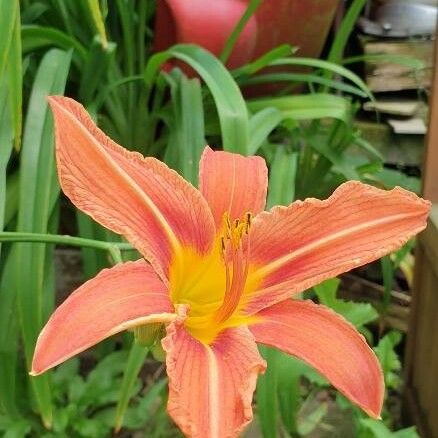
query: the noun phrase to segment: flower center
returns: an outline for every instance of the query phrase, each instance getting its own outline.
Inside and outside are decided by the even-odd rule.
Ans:
[[[211,343],[220,331],[226,328],[247,324],[250,317],[241,314],[240,305],[247,288],[247,279],[250,268],[248,260],[250,245],[249,232],[251,224],[251,216],[248,212],[242,219],[231,222],[229,216],[225,214],[221,229],[209,254],[199,255],[191,248],[184,248],[177,259],[171,264],[170,275],[170,286],[172,302],[176,304],[187,304],[190,308],[185,324],[187,328],[194,337],[205,343]]]

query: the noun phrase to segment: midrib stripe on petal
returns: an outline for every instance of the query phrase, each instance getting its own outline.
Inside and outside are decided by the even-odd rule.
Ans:
[[[98,149],[102,153],[106,160],[113,170],[116,173],[121,176],[140,198],[146,204],[162,227],[169,240],[171,245],[175,251],[179,250],[181,245],[171,227],[161,212],[153,202],[151,199],[138,185],[127,173],[120,168],[114,160],[91,134],[86,127],[84,127],[82,123],[68,111],[65,110],[62,105],[55,102],[59,109],[63,111],[72,122],[74,124],[78,126]]]
[[[206,350],[208,359],[208,392],[209,414],[208,424],[209,432],[208,438],[220,438],[219,433],[219,414],[220,410],[219,395],[219,372],[215,354],[210,347],[206,346]]]
[[[310,243],[271,262],[254,271],[253,275],[257,276],[264,277],[275,271],[291,261],[314,250],[328,245],[340,239],[361,231],[382,225],[387,224],[412,217],[418,216],[417,212],[409,214],[404,213],[402,214],[393,215],[379,219],[374,220],[350,227],[344,230],[336,232]],[[354,241],[352,241],[352,245],[354,245]]]

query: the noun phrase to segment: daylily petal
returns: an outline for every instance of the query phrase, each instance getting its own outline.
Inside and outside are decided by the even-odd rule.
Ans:
[[[374,353],[364,339],[350,323],[325,306],[315,304],[310,301],[286,300],[258,313],[259,322],[249,327],[258,342],[275,347],[301,359],[313,366],[333,384],[337,389],[371,416],[376,418],[380,416],[384,393],[383,375],[378,361]]]
[[[95,277],[85,283],[69,296],[64,303],[57,308],[39,335],[34,355],[31,374],[36,375],[47,370],[116,333],[135,326],[155,322],[165,322],[175,319],[173,307],[169,299],[167,288],[154,272],[151,266],[142,259],[135,262],[129,262],[117,265],[112,268],[103,270]]]
[[[198,438],[235,438],[252,419],[251,401],[258,374],[264,371],[266,364],[259,354],[253,337],[245,327],[224,330],[210,346],[203,344],[191,337],[181,324],[177,322],[167,326],[167,335],[162,342],[163,347],[167,353],[166,362],[169,379],[169,391],[168,412],[187,437]]]
[[[401,188],[385,191],[357,182],[348,182],[339,187],[329,199],[323,201],[312,199],[296,202],[287,207],[275,207],[269,212],[262,212],[253,221],[250,234],[251,244],[250,262],[253,266],[249,279],[249,284],[253,284],[253,290],[248,291],[245,298],[247,304],[246,311],[252,313],[289,297],[327,279],[377,259],[400,247],[410,238],[425,228],[427,215],[430,209],[430,203]]]
[[[245,157],[237,154],[221,151],[214,151],[207,146],[202,154],[200,165],[199,185],[201,192],[207,200],[213,213],[217,228],[221,226],[224,213],[229,212],[231,221],[249,212],[256,214],[263,210],[265,206],[267,189],[267,168],[264,160],[260,157]]]
[[[181,244],[192,247],[201,254],[210,248],[215,230],[213,220],[206,201],[198,191],[175,172],[159,161],[153,158],[144,158],[141,154],[128,151],[115,143],[99,130],[81,105],[71,99],[57,96],[48,98],[55,117],[57,162],[59,177],[63,191],[77,207],[91,216],[98,222],[115,232],[123,235],[151,262],[162,277],[166,278],[171,257]]]

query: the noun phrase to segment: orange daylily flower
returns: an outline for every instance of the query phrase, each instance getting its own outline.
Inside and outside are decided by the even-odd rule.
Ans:
[[[166,335],[162,341],[169,379],[168,413],[187,436],[202,438],[236,437],[252,419],[251,401],[258,374],[265,370],[265,362],[258,352],[256,342],[276,347],[309,363],[328,379],[339,391],[373,417],[379,417],[384,393],[383,377],[378,361],[362,336],[343,318],[324,306],[290,298],[322,281],[374,260],[396,249],[425,227],[430,203],[401,188],[385,191],[357,182],[344,183],[325,201],[310,199],[264,211],[267,186],[267,171],[264,159],[205,149],[200,162],[199,191],[160,161],[123,149],[99,130],[80,104],[69,98],[51,96],[49,100],[55,117],[57,163],[62,189],[75,205],[105,227],[124,236],[145,257],[137,261],[124,263],[103,271],[80,287],[54,312],[38,338],[31,373],[36,376],[119,331],[159,322],[165,325]]]

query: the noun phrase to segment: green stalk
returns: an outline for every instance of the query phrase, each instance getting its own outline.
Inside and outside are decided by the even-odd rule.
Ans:
[[[132,246],[130,244],[121,242],[107,242],[84,238],[65,235],[18,232],[0,232],[0,242],[34,242],[60,244],[73,246],[93,248],[108,251],[114,263],[118,263],[122,262],[121,251],[128,250],[132,250]]]

